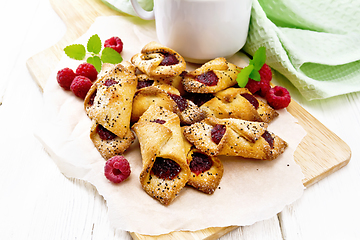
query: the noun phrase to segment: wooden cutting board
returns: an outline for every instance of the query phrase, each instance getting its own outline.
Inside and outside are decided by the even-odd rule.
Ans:
[[[288,108],[288,112],[292,114],[298,120],[300,124],[307,132],[307,134],[295,152],[295,161],[301,168],[304,175],[303,183],[306,188],[348,164],[351,157],[351,151],[348,145],[336,135],[327,128],[298,104],[293,100]],[[48,78],[57,65],[63,53],[63,48],[74,41],[86,32],[91,25],[98,16],[105,16],[120,15],[122,14],[112,9],[99,0],[50,0],[52,7],[67,26],[67,31],[63,38],[55,45],[39,53],[28,59],[27,66],[34,79],[42,89]],[[228,227],[217,227],[191,232],[175,232],[168,234],[154,237],[131,233],[132,237],[139,240],[164,239],[216,239],[237,228],[239,226],[230,226]]]

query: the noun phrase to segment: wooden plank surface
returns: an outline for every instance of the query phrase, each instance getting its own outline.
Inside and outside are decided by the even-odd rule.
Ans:
[[[348,145],[304,109],[300,105],[293,101],[287,109],[293,116],[297,118],[302,126],[308,133],[299,146],[295,153],[295,161],[300,165],[305,177],[303,181],[304,186],[308,187],[348,164],[351,157],[351,151]],[[61,57],[64,47],[84,34],[98,16],[121,15],[117,12],[108,7],[99,0],[50,0],[52,7],[67,26],[67,31],[63,38],[55,45],[39,53],[28,59],[27,66],[34,79],[38,84],[40,88],[45,84],[48,77],[55,68]],[[224,228],[209,228],[204,230],[192,232],[176,232],[156,237],[156,239],[216,239],[237,228],[236,226],[231,226]],[[155,237],[146,236],[135,233],[131,233],[132,238],[146,240],[155,239]]]

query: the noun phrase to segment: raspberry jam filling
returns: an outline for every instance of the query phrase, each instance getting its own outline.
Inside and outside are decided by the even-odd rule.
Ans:
[[[104,140],[111,140],[117,137],[116,136],[116,135],[102,126],[102,125],[99,124],[96,128],[96,131],[101,139]]]
[[[219,144],[219,143],[221,140],[226,131],[226,126],[224,125],[216,124],[211,131],[211,138],[214,143]]]
[[[257,99],[252,95],[248,93],[243,93],[245,94],[241,94],[241,96],[248,100],[255,108],[256,109],[258,109],[259,105],[259,103]]]
[[[156,159],[151,171],[152,173],[153,174],[159,178],[166,180],[166,179],[171,180],[175,178],[179,173],[181,171],[181,167],[175,162],[172,160],[159,157]]]
[[[155,119],[157,120],[153,120],[149,121],[152,122],[160,124],[163,124],[167,121],[160,119]]]
[[[169,53],[162,53],[164,57],[164,59],[162,61],[159,65],[160,66],[168,66],[178,64],[179,61],[178,60],[175,56]]]
[[[138,81],[137,88],[138,89],[139,89],[151,86],[154,82],[153,80],[149,80],[145,81]]]
[[[199,107],[214,97],[213,94],[209,93],[188,93],[183,97],[191,101]]]
[[[111,86],[118,83],[116,82],[118,81],[116,81],[112,79],[107,79],[104,84],[106,86]]]
[[[195,80],[196,80],[208,86],[215,86],[218,82],[218,77],[216,75],[213,71],[210,71],[203,74],[196,76]]]
[[[194,152],[192,155],[192,162],[191,160],[189,167],[190,165],[191,172],[195,173],[197,175],[204,172],[208,170],[212,167],[213,163],[212,159],[208,156],[204,154],[198,152]]]
[[[97,89],[95,89],[95,90],[91,95],[89,99],[88,104],[92,106],[94,104],[94,100],[97,92]]]
[[[188,104],[186,99],[178,95],[170,93],[168,93],[171,98],[175,101],[180,110],[180,111],[184,111],[187,108]]]
[[[272,149],[274,146],[274,140],[270,133],[267,131],[265,131],[262,136],[268,143]]]

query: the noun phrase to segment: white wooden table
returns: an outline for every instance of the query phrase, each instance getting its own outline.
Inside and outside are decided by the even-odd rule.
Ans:
[[[51,7],[48,0],[35,0],[3,1],[0,11],[0,24],[1,28],[0,47],[1,51],[0,60],[1,77],[0,82],[0,155],[0,239],[94,239],[132,239],[128,232],[116,231],[110,227],[105,201],[90,184],[64,177],[33,134],[36,114],[41,112],[42,93],[32,78],[26,67],[25,61],[35,54],[53,45],[60,40],[67,28]],[[257,223],[251,226],[241,227],[225,235],[220,239],[275,239],[299,240],[318,239],[360,239],[359,223],[360,211],[360,148],[359,144],[360,134],[360,93],[354,93],[319,101],[306,102],[288,82],[279,83],[288,88],[294,100],[296,101],[348,144],[352,151],[352,158],[347,166],[305,190],[302,198],[284,209],[281,213],[268,220]]]

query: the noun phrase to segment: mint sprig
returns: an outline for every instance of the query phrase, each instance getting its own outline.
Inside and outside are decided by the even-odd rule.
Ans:
[[[248,82],[249,78],[250,78],[256,81],[260,81],[261,80],[260,76],[259,71],[264,64],[266,60],[266,48],[264,47],[260,47],[255,53],[253,57],[254,58],[249,61],[249,65],[242,69],[241,70],[239,74],[238,73],[236,81],[237,79],[238,84],[241,88],[245,87]]]
[[[102,45],[100,37],[96,33],[89,38],[85,49],[85,46],[81,44],[73,44],[66,47],[64,49],[65,54],[69,57],[76,60],[84,60],[87,55],[91,55],[86,58],[86,61],[94,66],[99,73],[103,63],[109,63],[114,64],[121,63],[123,59],[121,55],[116,51],[112,48],[106,47],[102,49]]]

